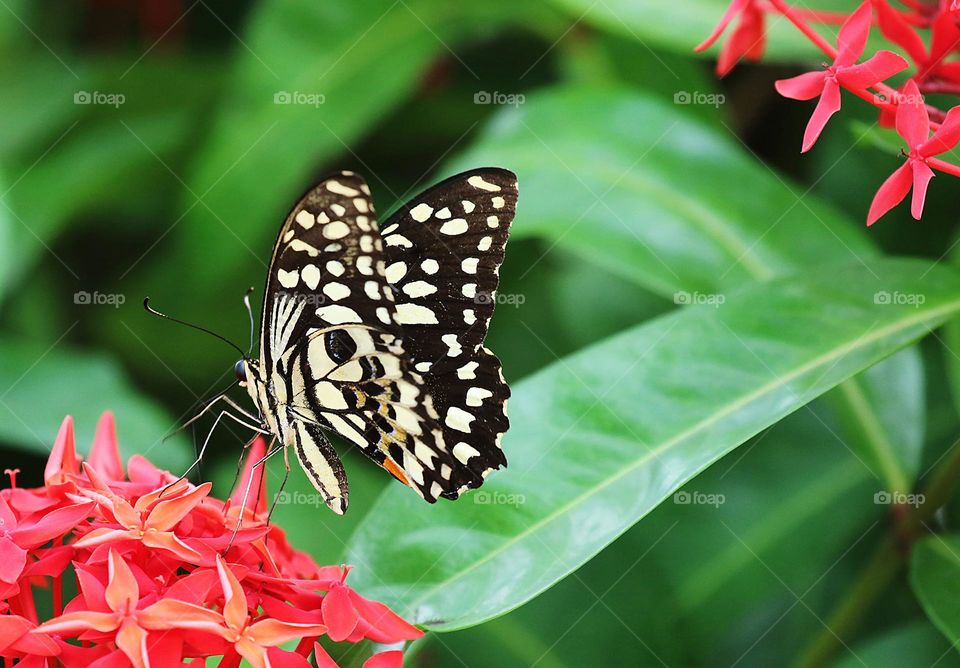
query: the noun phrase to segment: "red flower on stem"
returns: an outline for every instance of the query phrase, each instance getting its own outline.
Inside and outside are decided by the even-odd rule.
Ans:
[[[934,135],[930,137],[930,117],[923,98],[916,83],[910,80],[904,88],[904,94],[899,98],[896,116],[896,130],[908,145],[907,160],[883,183],[873,199],[868,215],[867,224],[871,225],[905,198],[912,188],[911,215],[919,220],[921,216],[929,183],[934,175],[933,167],[957,174],[956,167],[932,157],[952,149],[960,142],[960,107],[955,107],[949,111],[944,121]]]
[[[837,44],[837,54],[834,62],[823,71],[809,72],[789,79],[776,81],[776,89],[780,94],[791,99],[808,100],[819,96],[819,100],[804,133],[802,152],[808,151],[816,141],[828,121],[841,107],[841,87],[858,91],[862,91],[906,69],[909,65],[902,57],[889,51],[880,51],[864,63],[855,64],[864,51],[870,28],[872,11],[869,1],[861,5],[842,26],[839,32]]]
[[[210,496],[210,485],[194,486],[156,468],[140,455],[130,459],[124,474],[111,415],[102,417],[88,462],[82,462],[75,449],[72,420],[65,419],[45,470],[43,488],[17,488],[15,473],[10,473],[12,488],[0,490],[0,663],[35,668],[108,668],[126,666],[157,668],[182,665],[185,660],[218,657],[221,668],[237,668],[242,658],[258,668],[306,668],[311,652],[320,666],[336,666],[317,641],[325,634],[332,643],[369,641],[392,644],[421,637],[422,633],[381,604],[365,599],[345,583],[349,568],[317,565],[309,556],[291,548],[280,528],[267,524],[263,469],[246,466],[237,487],[241,492],[249,487],[259,492],[241,509],[236,501],[222,501]],[[373,668],[400,667],[403,655],[395,650],[374,655],[366,664]],[[265,443],[258,437],[249,448],[251,461],[265,455]],[[64,604],[64,578],[76,581],[75,596]],[[293,651],[280,648],[281,643],[301,639]],[[51,618],[42,620],[38,611],[52,608]],[[234,533],[240,516],[244,527]]]
[[[739,21],[732,34],[722,47],[718,59],[717,74],[724,77],[743,58],[753,61],[761,60],[765,47],[765,28],[764,11],[756,0],[733,0],[710,36],[695,48],[695,52],[701,52],[711,47],[719,38],[734,19],[739,15]]]

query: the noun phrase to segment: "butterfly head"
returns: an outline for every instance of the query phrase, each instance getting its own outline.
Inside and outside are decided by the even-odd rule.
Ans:
[[[259,378],[259,363],[254,359],[245,357],[236,362],[234,368],[235,378],[240,387],[252,387]]]

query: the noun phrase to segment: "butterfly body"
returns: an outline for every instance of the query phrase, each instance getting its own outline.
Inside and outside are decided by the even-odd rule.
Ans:
[[[506,407],[509,392],[496,357],[482,345],[493,309],[499,269],[516,203],[516,177],[509,171],[491,168],[467,172],[442,182],[399,209],[382,228],[377,223],[365,181],[349,171],[322,181],[299,201],[280,229],[270,264],[261,319],[259,358],[238,362],[237,372],[259,412],[265,429],[293,451],[308,477],[331,509],[341,514],[347,509],[348,485],[340,459],[324,432],[337,433],[430,503],[442,496],[453,500],[463,491],[480,486],[489,472],[507,464],[499,443],[508,426]]]

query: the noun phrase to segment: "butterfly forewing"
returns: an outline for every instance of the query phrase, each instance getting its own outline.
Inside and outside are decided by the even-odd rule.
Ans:
[[[507,427],[505,408],[508,391],[495,356],[480,347],[492,309],[498,269],[516,199],[515,177],[504,170],[482,170],[434,187],[391,219],[394,235],[405,234],[406,245],[379,231],[365,181],[347,171],[320,183],[299,201],[280,230],[269,270],[262,319],[260,375],[249,391],[284,444],[293,446],[306,473],[332,510],[343,513],[347,504],[347,483],[338,457],[318,426],[333,430],[432,503],[439,495],[454,499],[463,489],[478,486],[488,471],[506,463],[497,442]],[[434,232],[410,226],[421,222],[417,204],[428,201],[438,205],[437,211],[455,200],[470,218],[465,232],[454,235],[440,229],[439,234],[458,239],[439,246],[430,240]],[[414,262],[418,251],[424,255],[407,281],[389,281],[397,272],[395,247],[401,247],[405,262]],[[419,270],[445,287],[425,294],[424,288],[413,283]],[[459,275],[474,277],[478,291],[470,298]],[[443,345],[445,363],[423,366],[438,350],[436,343]],[[417,323],[411,313],[436,312],[435,322]],[[469,303],[476,306],[472,323],[462,320]],[[472,231],[481,214],[489,232]],[[453,356],[449,335],[457,337],[458,354]],[[466,199],[469,187],[478,201],[471,206]],[[473,243],[474,254],[465,254],[466,243]],[[504,222],[492,227],[493,216]]]

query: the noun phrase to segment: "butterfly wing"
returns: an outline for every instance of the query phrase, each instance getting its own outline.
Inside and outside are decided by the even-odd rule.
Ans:
[[[410,366],[392,290],[387,280],[384,249],[365,182],[353,173],[342,173],[320,183],[298,202],[280,230],[270,266],[262,317],[261,366],[272,387],[261,404],[277,416],[278,432],[290,434],[301,464],[330,507],[339,513],[346,509],[347,487],[337,455],[313,426],[318,424],[337,432],[430,502],[463,486],[465,478],[478,486],[483,477],[463,467],[464,446],[446,444],[440,418],[422,375]]]
[[[499,360],[483,344],[496,301],[499,273],[518,196],[516,175],[506,169],[486,168],[462,173],[437,184],[399,209],[381,228],[387,265],[386,276],[395,296],[398,323],[402,326],[404,345],[414,369],[421,375],[440,418],[444,439],[458,465],[445,482],[443,496],[454,499],[464,489],[479,486],[487,473],[507,463],[498,443],[509,426],[506,411],[509,389],[503,377]]]

